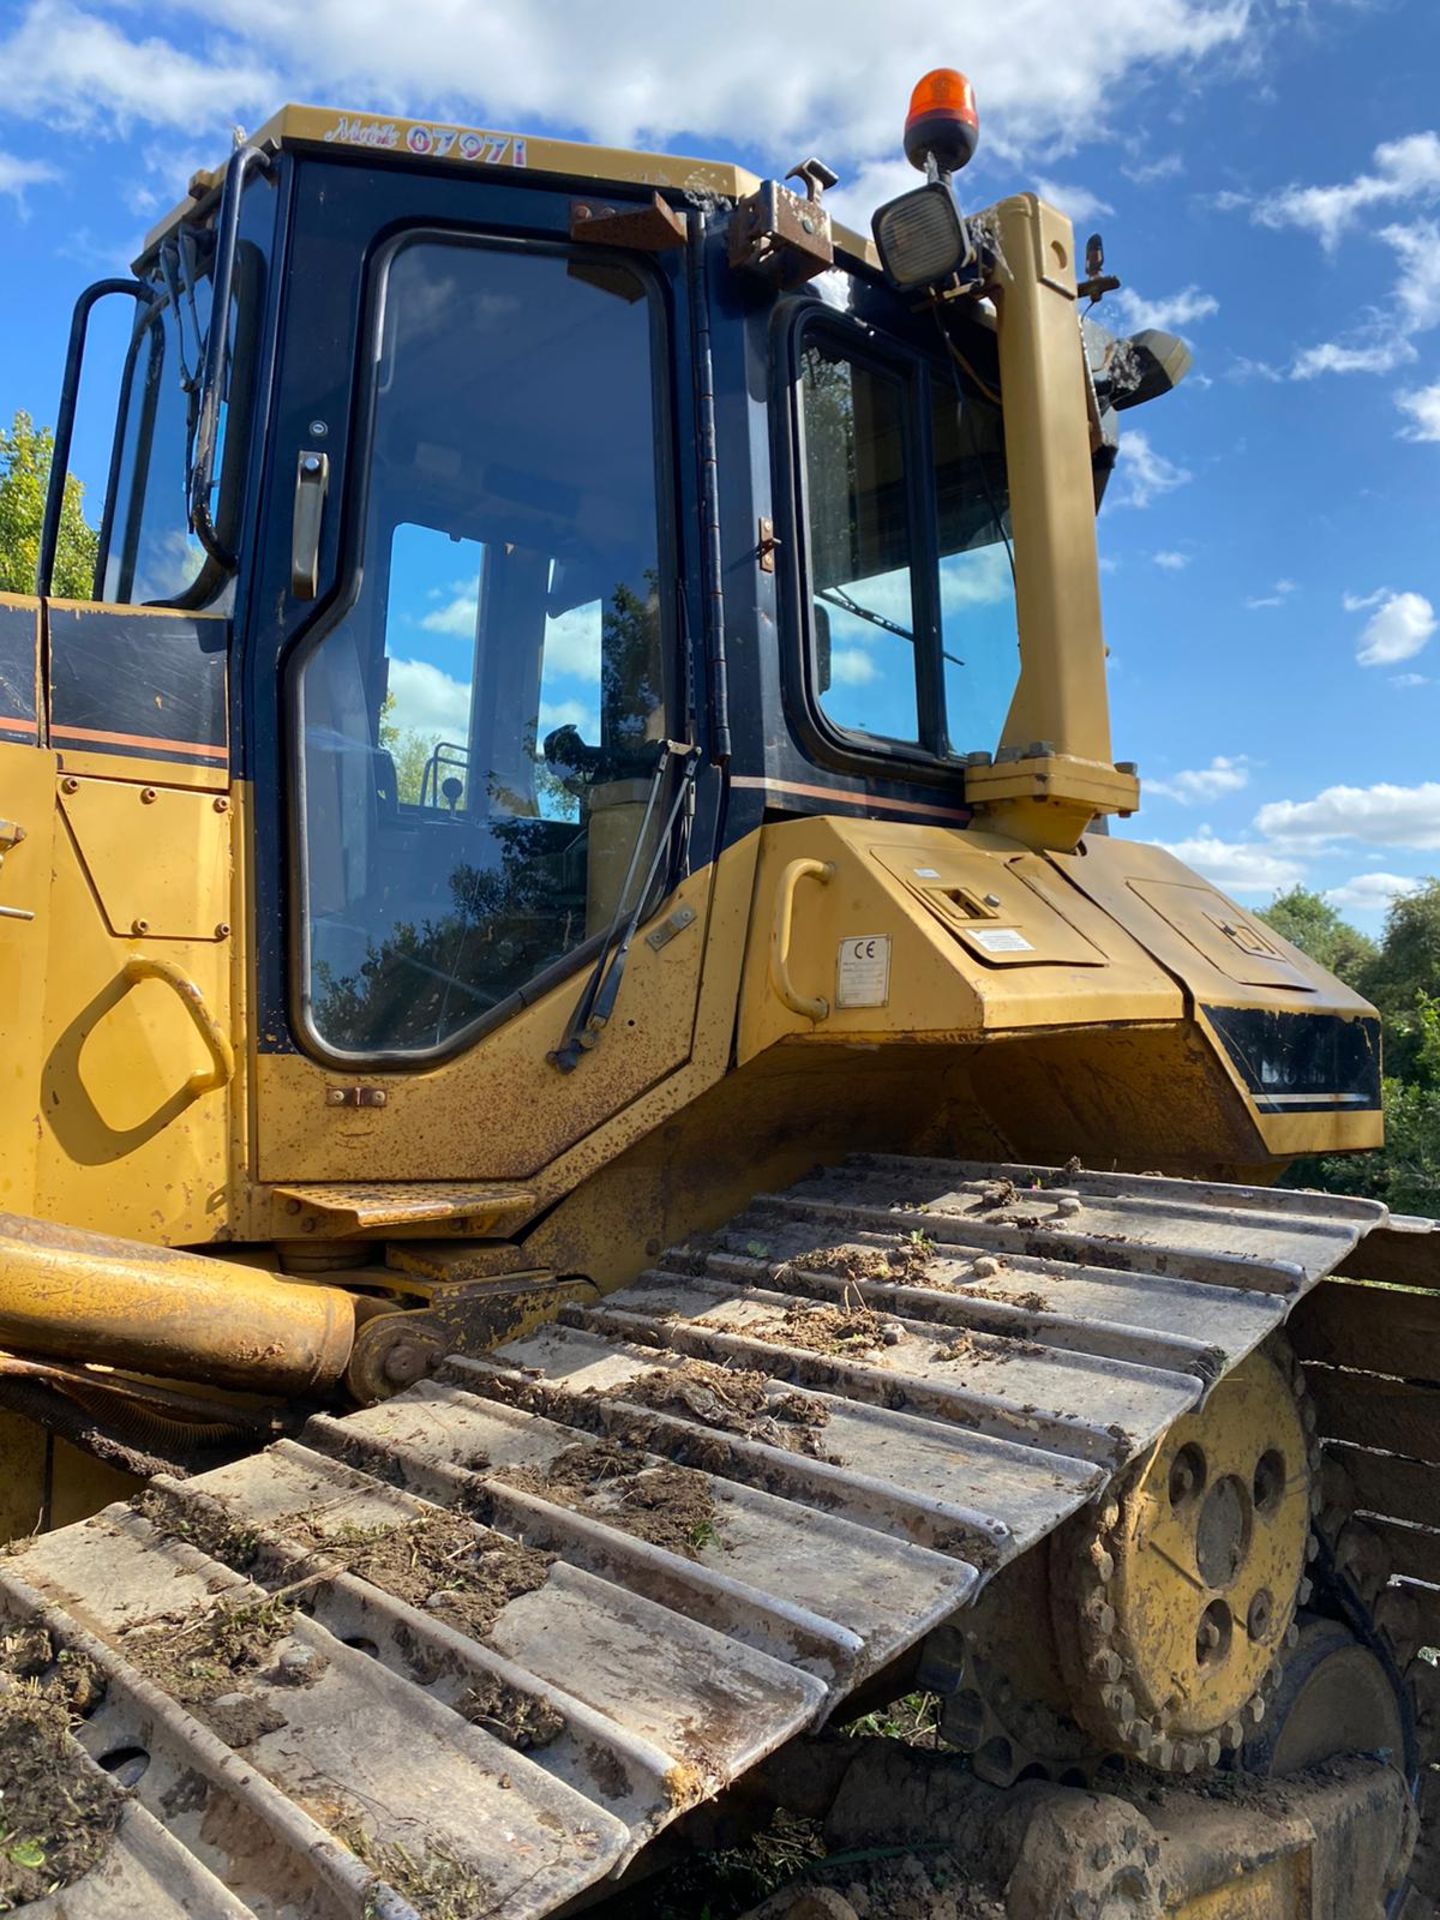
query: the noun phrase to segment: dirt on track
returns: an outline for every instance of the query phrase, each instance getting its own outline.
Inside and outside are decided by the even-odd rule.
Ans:
[[[89,1762],[69,1733],[73,1722],[100,1703],[104,1687],[88,1659],[56,1652],[48,1633],[42,1628],[20,1628],[0,1641],[0,1893],[0,1913],[13,1911],[80,1878],[107,1854],[126,1799],[122,1789]]]
[[[691,1559],[720,1538],[711,1486],[705,1475],[687,1467],[653,1463],[639,1445],[612,1439],[597,1439],[566,1448],[543,1468],[511,1467],[497,1471],[496,1479],[602,1521],[661,1548]]]
[[[829,1419],[828,1409],[819,1401],[796,1391],[774,1391],[770,1378],[758,1370],[731,1368],[688,1357],[676,1365],[658,1368],[611,1390],[609,1396],[656,1410],[689,1416],[712,1428],[816,1458],[824,1457],[818,1434]]]

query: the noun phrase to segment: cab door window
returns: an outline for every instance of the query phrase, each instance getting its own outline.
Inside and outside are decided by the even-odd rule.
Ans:
[[[307,649],[298,676],[303,894],[302,1014],[312,1042],[328,1054],[413,1056],[449,1048],[570,960],[614,919],[666,735],[655,370],[656,294],[638,268],[598,257],[419,234],[396,245],[384,269],[376,338],[370,461],[356,594],[344,615]]]

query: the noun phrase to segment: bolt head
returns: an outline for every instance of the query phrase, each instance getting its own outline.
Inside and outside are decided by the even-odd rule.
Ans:
[[[132,935],[143,935],[149,932],[149,923],[147,919],[137,917],[132,920]]]
[[[142,804],[153,804],[157,798],[157,792],[155,788],[151,787],[147,787],[142,789],[139,796]]]

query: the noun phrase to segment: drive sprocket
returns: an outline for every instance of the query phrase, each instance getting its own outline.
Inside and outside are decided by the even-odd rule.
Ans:
[[[1057,1648],[1075,1718],[1103,1748],[1165,1771],[1192,1772],[1241,1744],[1264,1717],[1267,1697],[1277,1683],[1297,1608],[1309,1595],[1306,1564],[1316,1545],[1310,1521],[1319,1501],[1319,1462],[1313,1416],[1288,1347],[1274,1340],[1219,1383],[1201,1407],[1177,1421],[1122,1481],[1054,1537],[1050,1552],[1052,1613]]]

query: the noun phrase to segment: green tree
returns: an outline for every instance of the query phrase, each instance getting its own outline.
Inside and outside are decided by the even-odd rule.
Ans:
[[[8,431],[0,427],[0,590],[24,594],[33,593],[47,485],[53,454],[53,432],[35,427],[29,414],[19,409]],[[72,473],[66,476],[52,592],[63,598],[88,599],[92,596],[99,537],[83,515],[84,486]]]
[[[1286,1182],[1380,1199],[1400,1213],[1440,1214],[1440,880],[1431,879],[1393,902],[1378,946],[1347,925],[1327,902],[1301,888],[1276,900],[1263,916],[1287,938],[1339,974],[1375,1004],[1382,1017],[1385,1069],[1383,1088],[1386,1140],[1383,1148],[1369,1154],[1327,1156],[1295,1163]]]
[[[1258,915],[1286,939],[1320,965],[1350,985],[1358,987],[1366,971],[1377,959],[1376,943],[1344,921],[1339,911],[1319,894],[1299,885],[1280,895]]]
[[[1440,879],[1428,878],[1412,893],[1396,897],[1389,908],[1382,945],[1360,980],[1361,988],[1385,1014],[1412,1013],[1421,996],[1440,997]]]
[[[440,736],[402,727],[394,718],[395,694],[388,691],[381,706],[378,725],[379,745],[390,754],[396,772],[396,800],[403,804],[416,805],[420,802],[425,771]]]

